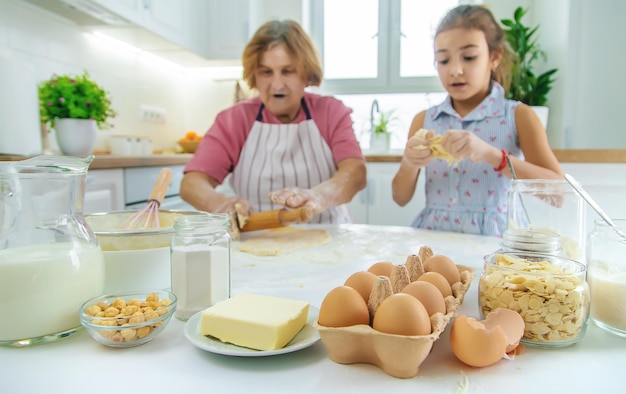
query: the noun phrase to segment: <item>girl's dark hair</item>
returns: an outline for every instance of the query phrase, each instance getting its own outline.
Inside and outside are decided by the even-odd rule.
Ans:
[[[306,78],[308,86],[319,86],[322,81],[323,73],[320,58],[317,50],[312,40],[297,22],[290,20],[285,20],[281,21],[276,20],[267,22],[259,28],[244,49],[242,56],[243,72],[243,77],[250,88],[256,88],[256,81],[255,72],[258,68],[261,56],[265,51],[277,45],[284,45],[287,51],[297,63],[298,72]]]
[[[499,65],[491,74],[491,78],[501,84],[507,92],[511,82],[510,72],[513,62],[513,56],[504,32],[489,9],[479,5],[460,5],[450,10],[442,19],[435,33],[435,37],[441,33],[455,28],[474,29],[483,31],[485,35],[490,55],[495,51],[502,50],[502,58]]]

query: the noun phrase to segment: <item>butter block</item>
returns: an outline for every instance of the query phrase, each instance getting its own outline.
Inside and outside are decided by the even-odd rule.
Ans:
[[[200,329],[200,334],[205,336],[209,335],[222,341],[244,347],[260,350],[273,350],[283,348],[303,328],[307,321],[309,306],[309,302],[255,294],[243,293],[217,303],[201,312]]]

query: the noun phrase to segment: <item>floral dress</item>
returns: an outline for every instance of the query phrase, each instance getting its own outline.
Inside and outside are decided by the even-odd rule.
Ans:
[[[467,158],[452,166],[442,159],[433,159],[422,171],[426,178],[425,183],[426,206],[415,219],[412,226],[427,229],[489,235],[501,235],[507,227],[507,193],[511,183],[510,179],[485,162],[475,163]],[[423,128],[433,130],[436,134],[443,135],[448,129],[461,129],[470,131],[483,140],[500,149],[505,149],[512,155],[523,159],[515,124],[515,108],[520,102],[505,99],[503,87],[494,81],[491,92],[473,111],[463,118],[455,111],[448,96],[444,102],[427,110]]]

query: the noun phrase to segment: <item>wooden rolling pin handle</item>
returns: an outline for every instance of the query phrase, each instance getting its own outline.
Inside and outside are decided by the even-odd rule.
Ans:
[[[295,209],[291,210],[284,209],[280,210],[279,214],[279,218],[280,222],[284,225],[288,223],[295,222],[306,222],[310,221],[313,215],[310,209],[305,207]]]

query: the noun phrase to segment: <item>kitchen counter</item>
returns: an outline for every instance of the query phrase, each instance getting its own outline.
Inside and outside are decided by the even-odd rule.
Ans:
[[[553,151],[560,163],[626,163],[626,149],[554,149]],[[385,153],[365,152],[366,158],[368,162],[400,162],[403,150],[393,150]]]
[[[126,156],[104,155],[96,155],[94,162],[90,165],[90,169],[124,168],[133,167],[178,165],[179,164],[186,164],[192,156],[192,154],[157,154],[146,156]],[[558,160],[562,163],[626,163],[626,149],[555,149],[554,152]],[[391,163],[400,162],[403,150],[392,150],[388,152],[376,152],[364,151],[367,161],[372,163],[391,162]],[[0,161],[9,161],[22,160],[26,158],[21,156],[0,155]]]
[[[93,340],[83,331],[55,343],[28,348],[0,348],[0,393],[58,392],[69,393],[108,393],[112,391],[143,393],[189,393],[203,391],[236,393],[259,392],[286,393],[417,393],[527,393],[531,392],[602,393],[623,392],[622,381],[623,366],[626,359],[626,340],[610,334],[591,324],[583,340],[575,345],[561,349],[527,348],[523,354],[512,360],[501,359],[497,364],[484,368],[468,367],[457,360],[451,351],[449,343],[450,325],[444,331],[414,378],[400,379],[391,377],[375,366],[364,364],[341,365],[330,360],[322,341],[296,352],[268,357],[235,357],[218,355],[197,348],[184,337],[184,322],[173,319],[163,332],[151,342],[135,348],[115,349],[104,347]],[[308,226],[328,228],[334,239],[329,244],[276,257],[253,256],[234,251],[232,258],[232,293],[253,292],[305,300],[318,308],[329,290],[342,284],[351,273],[366,269],[376,261],[388,260],[401,265],[408,255],[416,253],[421,245],[431,246],[436,253],[447,255],[457,263],[474,267],[477,273],[458,313],[478,317],[477,287],[483,255],[498,249],[499,238],[420,230],[404,227],[342,225],[338,226]],[[6,324],[11,320],[4,317],[1,324]]]

